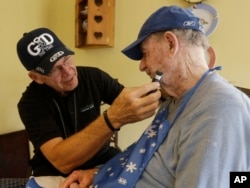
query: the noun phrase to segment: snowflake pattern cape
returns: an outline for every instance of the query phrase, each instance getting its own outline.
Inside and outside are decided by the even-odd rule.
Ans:
[[[162,109],[156,116],[152,122],[142,135],[138,141],[130,146],[124,151],[114,157],[99,169],[94,178],[93,188],[134,188],[137,182],[148,163],[151,158],[162,142],[166,137],[171,127],[175,121],[182,112],[195,91],[210,71],[217,69],[221,69],[221,67],[217,67],[208,70],[201,78],[195,86],[191,89],[177,113],[172,123],[167,121],[168,111],[166,108]]]

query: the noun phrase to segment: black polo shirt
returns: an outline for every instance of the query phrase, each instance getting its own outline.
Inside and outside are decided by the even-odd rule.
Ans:
[[[83,129],[100,115],[100,107],[102,103],[112,104],[112,103],[122,90],[123,86],[114,79],[100,69],[92,67],[77,67],[79,83],[76,89],[68,94],[67,96],[62,96],[54,90],[46,85],[40,85],[33,81],[27,88],[23,94],[18,104],[18,110],[22,121],[28,133],[30,141],[31,141],[34,147],[34,156],[31,161],[32,168],[34,176],[63,175],[64,176],[68,174],[62,174],[50,164],[48,160],[43,155],[40,150],[40,146],[51,139],[58,137],[66,138],[78,131]],[[91,159],[76,169],[88,169],[104,163],[119,152],[110,147],[108,141],[99,152]]]

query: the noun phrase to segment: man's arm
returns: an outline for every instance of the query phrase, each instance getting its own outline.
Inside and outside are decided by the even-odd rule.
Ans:
[[[74,168],[83,164],[96,154],[100,150],[103,145],[113,134],[111,130],[107,125],[104,119],[103,114],[94,121],[82,130],[66,139],[59,137],[52,139],[41,146],[41,150],[47,159],[60,171],[65,174],[70,173]],[[110,107],[107,114],[111,123],[115,129],[117,129],[128,123],[136,122],[150,117],[155,114],[155,112],[158,107],[159,103],[159,99],[161,95],[159,91],[153,93],[149,95],[146,95],[149,91],[157,89],[160,85],[157,83],[151,83],[135,88],[124,88],[123,90]]]

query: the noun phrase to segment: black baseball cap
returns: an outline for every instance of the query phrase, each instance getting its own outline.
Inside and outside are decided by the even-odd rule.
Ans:
[[[74,54],[74,52],[65,46],[56,35],[55,33],[50,30],[46,28],[39,28],[26,33],[24,33],[22,38],[18,41],[17,46],[17,52],[18,56],[24,67],[28,70],[33,70],[39,73],[44,75],[48,75],[56,62],[63,56],[72,55]]]

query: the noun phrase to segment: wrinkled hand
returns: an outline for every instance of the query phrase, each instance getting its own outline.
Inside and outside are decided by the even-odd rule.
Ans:
[[[64,181],[60,183],[60,187],[58,188],[86,188],[93,184],[94,174],[97,170],[95,167],[94,169],[84,170],[77,170],[72,172]]]
[[[155,114],[156,110],[159,106],[159,100],[161,96],[161,92],[157,89],[159,89],[159,83],[155,82],[151,82],[153,83],[146,84],[140,87],[126,88],[123,89],[123,90],[113,103],[108,110],[108,117],[112,124],[115,128],[119,128],[123,125],[127,124],[128,123],[133,123],[150,117]],[[150,93],[148,96],[147,93],[149,92],[154,90],[158,90],[156,92]]]

